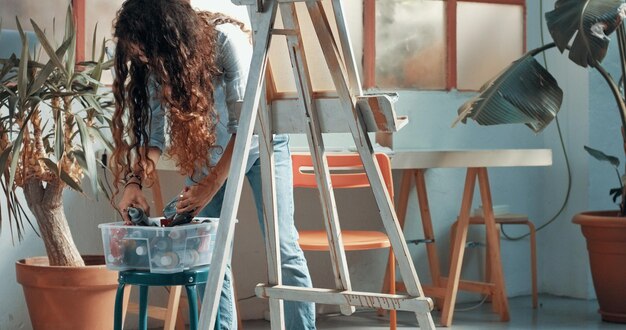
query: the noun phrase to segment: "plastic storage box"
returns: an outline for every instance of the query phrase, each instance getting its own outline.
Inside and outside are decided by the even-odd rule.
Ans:
[[[107,268],[120,271],[132,269],[148,270],[153,273],[176,273],[197,266],[210,264],[217,229],[218,219],[210,218],[195,218],[203,222],[170,227],[134,226],[125,225],[121,222],[101,224],[97,227],[101,229]]]

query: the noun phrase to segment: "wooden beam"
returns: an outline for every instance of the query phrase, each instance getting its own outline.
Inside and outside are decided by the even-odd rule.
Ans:
[[[86,0],[72,0],[72,7],[74,18],[76,30],[76,61],[80,62],[85,60],[85,31],[86,27],[85,23],[86,9]]]
[[[364,76],[363,87],[366,89],[374,88],[376,84],[375,59],[376,61],[376,33],[375,0],[364,0],[363,5],[363,72]]]

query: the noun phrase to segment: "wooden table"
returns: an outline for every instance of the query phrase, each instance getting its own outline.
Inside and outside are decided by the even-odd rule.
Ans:
[[[430,242],[434,242],[435,238],[428,200],[424,172],[430,168],[467,168],[463,195],[458,220],[457,233],[451,247],[450,271],[447,278],[441,275],[438,256],[435,244],[426,244],[431,277],[433,280],[432,287],[423,286],[426,296],[435,298],[438,305],[442,310],[440,323],[444,326],[451,326],[457,293],[459,289],[477,292],[492,296],[494,311],[500,315],[501,321],[509,321],[509,310],[500,258],[499,233],[495,223],[492,201],[487,171],[487,167],[505,167],[548,166],[552,164],[552,154],[550,149],[504,149],[500,150],[484,150],[430,151],[424,150],[408,151],[396,150],[391,159],[393,169],[403,170],[403,175],[397,207],[397,214],[400,226],[404,227],[411,183],[414,179],[417,192],[417,196],[425,239]],[[489,247],[488,261],[492,271],[491,279],[486,282],[469,281],[461,280],[460,277],[474,190],[477,180],[481,197],[485,220],[487,243]]]

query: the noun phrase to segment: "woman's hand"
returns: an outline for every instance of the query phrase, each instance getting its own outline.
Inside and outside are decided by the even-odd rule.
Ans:
[[[225,148],[222,156],[218,162],[211,170],[207,176],[199,183],[184,189],[179,196],[179,200],[175,207],[178,214],[189,213],[193,216],[197,215],[213,198],[226,181],[231,161],[235,138],[234,133]]]
[[[139,185],[135,184],[128,184],[125,188],[121,199],[118,204],[118,208],[121,212],[125,224],[132,224],[128,215],[128,207],[134,207],[143,209],[146,214],[149,214],[149,205]]]
[[[197,215],[200,210],[201,210],[210,202],[221,187],[220,180],[216,180],[213,176],[209,175],[206,179],[199,183],[185,188],[184,189],[179,196],[178,202],[176,205],[176,210],[178,214],[189,213],[193,216]]]

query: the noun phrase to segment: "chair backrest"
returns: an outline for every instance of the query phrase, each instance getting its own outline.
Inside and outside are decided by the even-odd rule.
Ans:
[[[327,153],[327,159],[333,188],[357,188],[371,186],[365,172],[359,155],[355,153]],[[312,159],[310,153],[292,153],[293,171],[293,181],[294,187],[317,188],[317,183],[314,172]],[[392,201],[394,196],[392,175],[390,159],[386,154],[376,152],[375,156],[383,177],[384,183]]]

